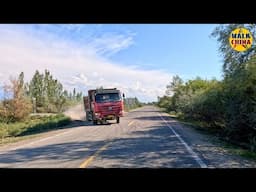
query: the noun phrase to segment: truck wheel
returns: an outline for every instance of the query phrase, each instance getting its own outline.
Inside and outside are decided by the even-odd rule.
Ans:
[[[120,117],[117,117],[116,120],[117,123],[120,123]]]
[[[93,120],[93,124],[96,125],[97,125],[97,120]]]

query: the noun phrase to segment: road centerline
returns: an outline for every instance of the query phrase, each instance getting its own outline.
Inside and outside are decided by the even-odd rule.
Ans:
[[[79,168],[84,168],[88,167],[91,162],[103,151],[107,149],[107,147],[112,143],[108,143],[106,144],[99,149],[92,155],[88,158],[81,164],[80,164]]]
[[[131,122],[129,122],[128,126],[132,125],[134,123],[133,119]]]

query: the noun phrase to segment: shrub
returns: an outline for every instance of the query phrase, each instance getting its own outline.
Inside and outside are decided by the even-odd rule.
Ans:
[[[20,84],[18,80],[14,79],[10,79],[11,83],[10,85],[5,85],[4,88],[4,94],[9,96],[3,100],[0,105],[0,113],[1,121],[6,123],[10,122],[19,121],[24,119],[28,116],[32,109],[32,106],[30,101],[25,97],[23,88]]]

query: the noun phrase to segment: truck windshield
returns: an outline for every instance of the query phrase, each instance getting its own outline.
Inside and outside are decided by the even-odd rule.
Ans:
[[[118,93],[108,93],[104,94],[97,94],[95,97],[95,101],[99,103],[105,102],[120,101],[121,99],[120,94]]]

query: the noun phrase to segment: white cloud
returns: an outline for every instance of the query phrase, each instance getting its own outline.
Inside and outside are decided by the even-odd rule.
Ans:
[[[84,26],[85,28],[85,25],[83,24],[59,24],[58,26],[62,27],[64,30],[78,31],[79,33],[81,31]]]
[[[0,78],[1,82],[8,79],[10,75],[17,76],[20,72],[24,72],[26,81],[30,80],[36,69],[42,72],[46,69],[50,70],[54,77],[60,80],[66,89],[71,90],[75,87],[79,90],[85,93],[87,89],[101,86],[108,87],[117,87],[126,93],[127,97],[132,96],[136,96],[140,99],[145,101],[156,100],[156,97],[164,94],[166,84],[171,80],[171,75],[160,70],[147,70],[137,69],[133,67],[125,66],[110,61],[101,57],[95,52],[94,47],[86,46],[78,46],[77,44],[47,36],[47,33],[39,39],[38,36],[29,35],[22,30],[16,30],[0,25]],[[95,39],[100,50],[100,43],[104,52],[112,53],[125,47],[134,42],[129,37],[119,36],[111,38],[107,40],[107,37],[100,40]],[[104,44],[109,41],[108,49]],[[109,40],[112,38],[116,40]]]
[[[98,54],[105,55],[109,56],[129,47],[130,46],[134,43],[133,38],[133,36],[136,34],[130,33],[126,35],[121,34],[115,35],[117,34],[104,34],[103,36],[95,38],[91,43],[90,46],[91,46],[95,49]]]

